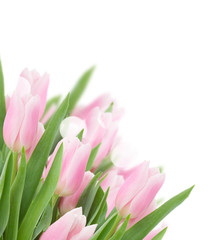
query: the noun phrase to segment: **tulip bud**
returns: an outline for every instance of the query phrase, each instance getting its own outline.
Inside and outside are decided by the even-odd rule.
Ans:
[[[82,213],[82,208],[76,208],[67,213],[58,220],[51,225],[50,226],[42,235],[39,240],[89,240],[92,236],[94,233],[97,226],[96,224],[94,225],[86,226],[86,218]]]
[[[165,176],[164,174],[161,174],[157,168],[149,168],[149,163],[145,161],[140,165],[136,168],[134,170],[125,181],[121,187],[117,195],[116,200],[116,207],[122,217],[126,217],[127,215],[131,214],[131,218],[136,218],[146,210],[149,206],[153,200],[164,182]]]
[[[80,186],[77,191],[73,194],[69,196],[60,198],[59,206],[59,210],[62,215],[63,215],[67,212],[75,208],[81,195],[85,188],[93,177],[95,175],[89,171],[87,171],[86,173],[85,171],[84,177]]]
[[[91,149],[90,145],[81,143],[77,137],[72,137],[68,138],[65,138],[60,141],[57,145],[53,153],[50,157],[46,168],[44,172],[43,176],[45,179],[50,169],[56,154],[62,142],[64,147],[63,154],[62,167],[59,180],[56,188],[55,193],[56,194],[60,196],[67,196],[72,194],[76,192],[80,186],[82,182],[84,176],[85,170],[90,153]]]

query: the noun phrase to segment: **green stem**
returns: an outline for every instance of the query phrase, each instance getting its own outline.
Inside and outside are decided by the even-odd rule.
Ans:
[[[16,175],[17,170],[17,166],[18,152],[13,152],[13,164],[12,179],[12,184],[14,180]]]
[[[104,240],[108,240],[114,233],[118,225],[123,218],[119,215],[118,214],[113,225],[111,229],[106,236]]]

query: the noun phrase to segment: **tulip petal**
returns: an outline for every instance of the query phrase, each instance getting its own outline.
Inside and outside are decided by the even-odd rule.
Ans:
[[[68,240],[89,240],[93,235],[97,226],[97,224],[93,225],[91,225],[83,228],[80,233],[76,235],[71,238],[68,238]]]
[[[26,150],[31,146],[36,134],[38,125],[39,116],[40,104],[40,100],[38,96],[34,96],[28,101],[25,107],[25,113],[24,117],[20,131],[20,140],[23,147],[24,145]]]

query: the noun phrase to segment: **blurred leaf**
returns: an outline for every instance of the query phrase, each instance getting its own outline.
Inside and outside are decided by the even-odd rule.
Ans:
[[[91,170],[93,163],[96,157],[101,144],[102,143],[99,144],[95,147],[93,148],[91,152],[87,163],[86,170],[87,171]]]
[[[26,179],[25,184],[23,195],[22,203],[21,205],[20,220],[21,222],[25,215],[30,204],[34,196],[37,187],[41,178],[43,170],[47,161],[50,151],[58,130],[61,122],[66,114],[69,100],[69,94],[68,94],[64,101],[61,104],[53,116],[48,126],[37,145],[30,158],[27,165]]]
[[[12,185],[11,191],[10,202],[10,214],[8,223],[5,234],[5,239],[12,240],[16,240],[17,238],[18,229],[19,217],[20,208],[22,195],[24,187],[26,172],[26,158],[24,148],[22,149],[21,160],[18,172],[14,181]]]
[[[111,229],[118,215],[117,211],[116,213],[114,213],[111,217],[107,219],[105,223],[98,229],[90,239],[91,240],[104,240],[106,235],[107,235],[107,234]]]
[[[100,172],[105,172],[114,166],[111,160],[111,158],[110,154],[104,158],[101,162],[100,164],[95,171],[95,173]]]
[[[140,240],[144,238],[155,226],[173,210],[178,206],[188,197],[192,190],[194,186],[182,192],[169,200],[157,209],[148,215],[138,222],[136,224],[126,231],[122,239],[123,240],[130,240],[128,239],[135,240]]]
[[[85,129],[82,129],[77,136],[78,137],[80,141],[82,141],[84,130]]]
[[[6,113],[5,97],[4,92],[4,78],[2,69],[1,58],[0,61],[0,148],[1,150],[4,142],[3,137],[3,126]]]
[[[58,105],[61,99],[61,95],[58,95],[53,97],[47,101],[45,109],[43,115],[44,116],[53,105]]]
[[[97,224],[100,217],[104,209],[105,203],[106,205],[106,201],[109,191],[109,187],[105,193],[104,193],[101,187],[99,187],[94,200],[89,213],[87,221],[88,221],[88,224],[86,225]]]
[[[153,238],[151,239],[154,240],[161,240],[165,234],[167,230],[167,227],[165,228],[161,231]]]
[[[67,115],[71,115],[70,114],[76,105],[76,104],[80,98],[87,86],[92,75],[94,71],[95,67],[93,66],[82,75],[76,84],[71,92],[70,98],[69,105],[67,113]]]
[[[109,240],[121,240],[126,230],[130,217],[130,215],[128,215],[124,221],[123,223],[113,235]]]
[[[32,239],[33,240],[40,234],[45,231],[46,231],[49,226],[50,226],[52,218],[52,208],[51,203],[49,203],[42,214],[42,215],[34,231]]]
[[[0,201],[0,235],[1,237],[7,225],[9,217],[10,209],[10,188],[11,184],[12,172],[13,161],[12,154],[10,154],[5,165],[6,169],[5,177],[4,181],[4,185],[1,198]]]
[[[112,112],[113,111],[113,107],[114,103],[112,102],[108,108],[107,108],[105,112]]]
[[[43,212],[50,200],[53,195],[59,179],[62,164],[63,150],[63,145],[62,143],[58,150],[52,165],[46,179],[45,180],[39,192],[33,200],[29,207],[29,208],[20,226],[18,233],[18,240],[29,240],[33,233],[37,223]]]

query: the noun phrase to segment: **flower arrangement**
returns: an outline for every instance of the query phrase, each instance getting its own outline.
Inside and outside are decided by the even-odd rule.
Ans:
[[[115,100],[107,95],[102,95],[87,106],[78,106],[77,102],[85,89],[92,75],[94,67],[84,73],[70,93],[60,103],[60,97],[56,96],[47,101],[47,93],[49,82],[48,74],[40,75],[37,71],[25,69],[20,75],[18,83],[12,95],[5,97],[2,67],[0,62],[0,240],[27,240],[31,239],[50,240],[121,240],[162,239],[166,231],[167,227],[162,221],[168,214],[188,197],[193,187],[182,192],[160,206],[157,203],[155,198],[165,179],[165,174],[161,172],[159,168],[151,168],[146,160],[135,167],[121,166],[112,161],[112,155],[119,143],[117,136],[119,121],[122,116],[122,111]]]

